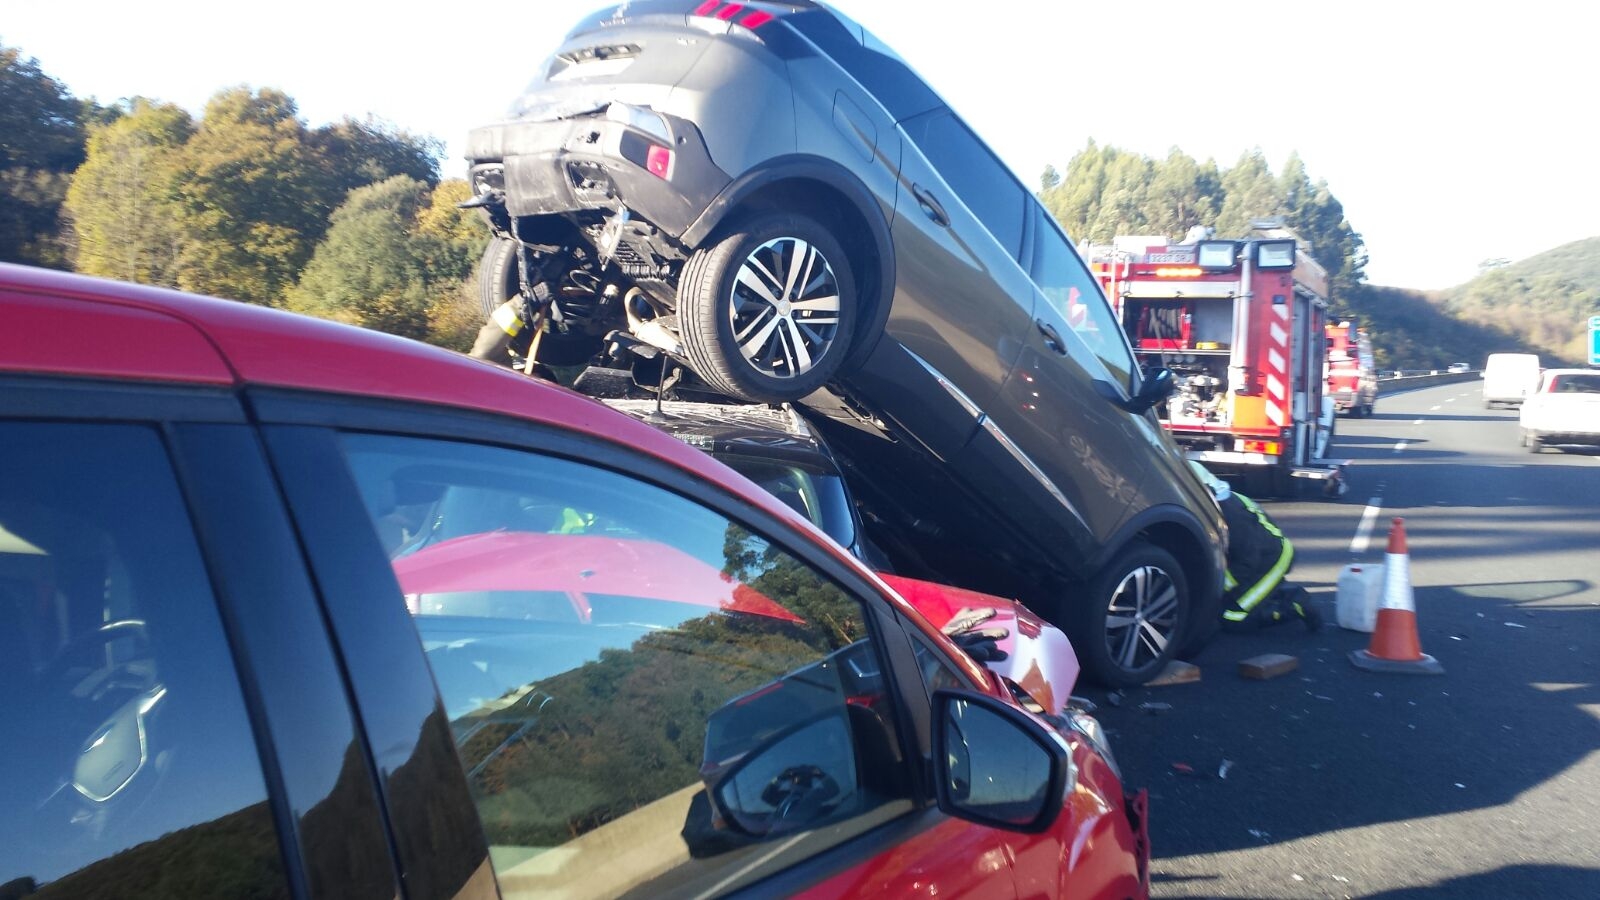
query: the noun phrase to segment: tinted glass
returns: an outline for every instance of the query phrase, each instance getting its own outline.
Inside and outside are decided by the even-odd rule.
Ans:
[[[278,843],[247,714],[201,557],[162,442],[154,430],[135,426],[0,423],[0,722],[0,896],[129,898],[287,896]]]
[[[719,459],[804,516],[842,546],[849,547],[855,543],[855,528],[849,497],[839,476],[792,464],[743,456],[718,454]]]
[[[1122,385],[1130,385],[1134,364],[1132,355],[1120,326],[1098,283],[1048,213],[1033,203],[1036,220],[1036,235],[1032,274],[1044,297]]]
[[[948,112],[938,112],[904,123],[906,132],[959,198],[1014,259],[1019,255],[1027,196],[1020,184],[965,125]]]
[[[510,897],[698,894],[750,882],[909,808],[904,770],[885,681],[860,603],[784,549],[682,496],[585,464],[490,446],[350,434],[343,439],[347,458],[386,545],[455,732],[459,755],[478,806],[503,892]]]

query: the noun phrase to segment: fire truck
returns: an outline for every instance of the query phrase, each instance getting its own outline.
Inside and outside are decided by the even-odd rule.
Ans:
[[[1211,229],[1194,228],[1182,243],[1173,243],[1163,236],[1118,236],[1110,246],[1089,246],[1086,253],[1142,364],[1171,368],[1178,388],[1157,413],[1186,454],[1219,475],[1242,478],[1257,496],[1295,496],[1306,482],[1320,482],[1326,495],[1342,494],[1344,461],[1326,458],[1334,426],[1334,405],[1325,388],[1329,278],[1299,237],[1276,221],[1253,222],[1249,237],[1216,240]]]
[[[1378,392],[1378,384],[1371,342],[1368,334],[1349,320],[1327,325],[1327,394],[1332,397],[1337,411],[1356,417],[1371,415],[1374,410]]]

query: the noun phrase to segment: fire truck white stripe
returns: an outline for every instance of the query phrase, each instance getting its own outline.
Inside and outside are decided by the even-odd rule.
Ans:
[[[1285,358],[1281,353],[1276,350],[1270,350],[1268,354],[1269,363],[1274,372],[1281,372],[1285,371]]]
[[[1266,386],[1268,394],[1279,401],[1283,400],[1285,396],[1285,386],[1283,381],[1274,375],[1268,375],[1266,379]]]
[[[1274,425],[1280,427],[1284,425],[1285,419],[1284,413],[1282,407],[1269,403],[1266,407],[1266,414],[1269,421]]]
[[[1276,323],[1272,323],[1270,329],[1271,336],[1274,343],[1280,346],[1286,345],[1288,340],[1288,333],[1286,329]]]

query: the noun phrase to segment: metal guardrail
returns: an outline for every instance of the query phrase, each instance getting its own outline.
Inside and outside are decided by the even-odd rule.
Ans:
[[[1449,373],[1442,370],[1417,372],[1396,377],[1379,377],[1380,394],[1386,390],[1406,390],[1442,384],[1468,382],[1481,380],[1482,372],[1477,370],[1461,373]]]

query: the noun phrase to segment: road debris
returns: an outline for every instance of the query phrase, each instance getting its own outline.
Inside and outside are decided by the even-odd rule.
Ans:
[[[1226,759],[1221,761],[1218,771],[1218,779],[1226,779],[1229,771],[1233,765],[1233,761]]]
[[[1241,676],[1257,680],[1267,680],[1285,674],[1298,668],[1299,662],[1297,657],[1279,653],[1261,654],[1238,662],[1238,671]]]
[[[1159,675],[1145,683],[1147,687],[1155,687],[1197,682],[1201,680],[1201,671],[1199,666],[1179,660],[1171,660]]]
[[[1523,624],[1508,621],[1503,624],[1506,626],[1515,628],[1524,629],[1528,627]]]
[[[1248,833],[1259,840],[1270,840],[1270,834],[1266,831],[1255,829],[1248,829]]]
[[[1161,714],[1170,711],[1172,707],[1171,703],[1159,702],[1147,702],[1139,704],[1138,709],[1153,715]]]

